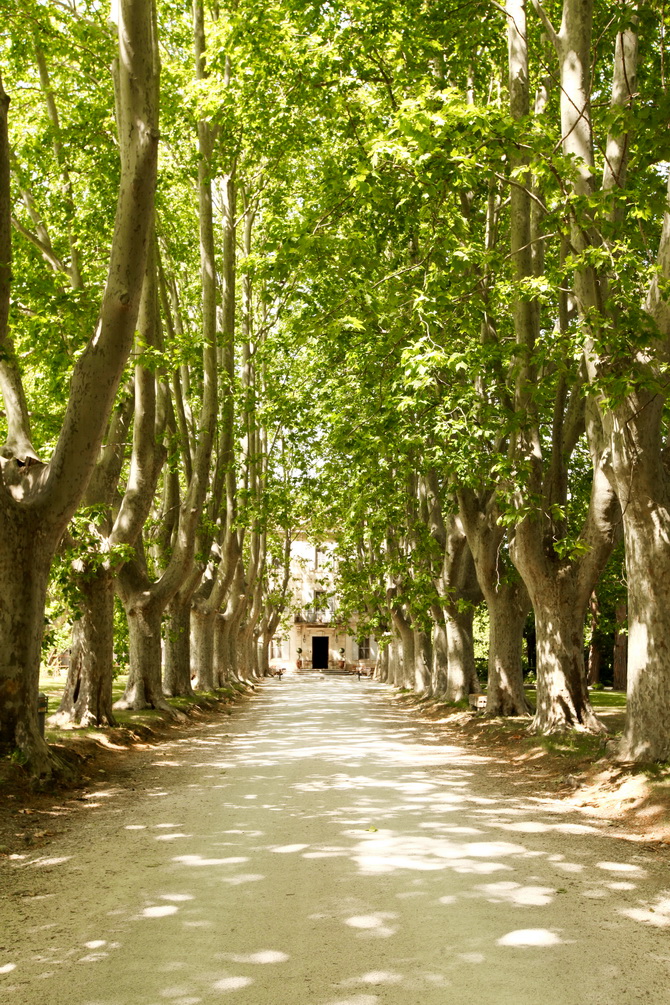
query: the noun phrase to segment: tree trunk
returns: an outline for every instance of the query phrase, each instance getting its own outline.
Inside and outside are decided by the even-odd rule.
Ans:
[[[459,492],[459,507],[478,581],[486,602],[489,616],[489,649],[488,660],[487,715],[525,715],[529,713],[523,686],[522,647],[524,625],[530,605],[528,594],[518,574],[504,557],[503,543],[505,531],[498,521],[499,514],[494,493],[489,491],[483,502],[472,492],[465,490]]]
[[[446,694],[448,683],[448,643],[447,630],[443,611],[439,609],[434,611],[433,644],[432,675],[431,688],[433,695],[440,696]]]
[[[579,601],[572,577],[558,573],[555,578],[536,584],[533,599],[537,638],[538,676],[537,681],[537,708],[531,727],[531,732],[542,733],[560,732],[572,727],[596,733],[606,731],[606,727],[596,717],[589,700],[584,667],[584,632],[585,610]]]
[[[47,465],[27,463],[32,457],[28,412],[7,325],[11,274],[11,209],[7,123],[8,99],[0,83],[0,382],[8,428],[8,450],[2,450],[0,511],[0,745],[21,750],[35,776],[51,776],[55,762],[38,730],[37,707],[41,644],[49,569],[56,547],[83,494],[94,467],[122,373],[132,345],[141,290],[147,240],[153,210],[158,144],[158,66],[153,2],[137,4],[124,0],[114,7],[118,16],[117,109],[121,174],[108,274],[95,333],[74,366],[65,414],[53,456]],[[27,446],[19,466],[13,446]]]
[[[219,613],[216,619],[216,656],[215,677],[219,682],[220,686],[229,681],[238,681],[237,668],[237,651],[234,638],[233,621],[232,617]]]
[[[596,635],[600,612],[598,598],[595,590],[591,595],[589,603],[589,609],[591,618],[590,633],[591,634],[587,657],[587,684],[594,685],[600,684],[601,676],[602,655],[596,641]]]
[[[401,687],[401,662],[400,639],[394,624],[388,648],[389,652],[387,665],[388,669],[387,683],[392,686]]]
[[[390,645],[379,646],[377,662],[374,674],[374,679],[383,683],[387,683],[389,679],[389,667]]]
[[[416,631],[414,642],[415,657],[414,664],[414,689],[417,693],[432,694],[432,667],[433,661],[431,636],[429,632],[421,631]]]
[[[536,634],[534,616],[527,617],[523,633],[526,644],[526,651],[528,671],[536,676],[537,672],[537,659]]]
[[[258,675],[263,678],[270,675],[270,664],[269,652],[274,632],[270,633],[263,631],[259,637],[258,648]]]
[[[79,598],[79,617],[73,624],[71,656],[67,682],[58,711],[58,721],[78,723],[83,726],[96,725],[116,725],[112,710],[113,656],[114,634],[114,601],[113,576],[108,566],[104,564],[91,569],[85,568],[76,575],[76,586]]]
[[[395,686],[410,689],[414,688],[415,678],[415,639],[414,632],[408,619],[398,612],[394,610],[393,617],[398,634],[399,664],[396,675]]]
[[[163,684],[165,694],[172,697],[187,697],[193,695],[193,688],[191,682],[191,662],[190,629],[191,603],[182,601],[178,593],[168,605],[168,613],[167,630],[165,634]]]
[[[670,524],[670,508],[658,504],[650,505],[643,486],[630,485],[627,504],[623,506],[628,593],[627,704],[626,724],[618,754],[620,760],[646,762],[670,760],[670,619],[670,550],[667,543]]]
[[[447,687],[444,697],[449,701],[455,702],[466,700],[470,693],[479,693],[481,689],[477,676],[474,655],[473,624],[473,609],[463,611],[445,610],[445,619],[447,639],[448,667]]]
[[[602,654],[593,637],[589,646],[587,664],[587,682],[589,686],[600,685],[601,681],[602,659]]]
[[[193,667],[197,678],[197,689],[201,691],[212,691],[216,685],[215,680],[214,658],[215,648],[214,640],[216,623],[216,612],[209,612],[203,613],[196,604],[191,611],[191,642]]]
[[[617,690],[627,690],[627,658],[628,636],[625,630],[627,622],[627,602],[624,600],[617,603],[615,610],[615,626],[613,656],[613,687]]]
[[[166,701],[162,690],[161,671],[162,658],[161,635],[162,605],[151,600],[143,601],[141,595],[133,597],[129,603],[124,602],[129,632],[129,658],[130,666],[128,679],[123,698],[113,706],[118,709],[139,710],[146,708],[155,708],[170,712],[176,718],[176,712]]]
[[[238,642],[239,664],[242,668],[244,675],[252,678],[257,676],[256,670],[257,666],[256,655],[255,630],[257,621],[254,617],[253,609],[249,614],[248,621],[240,630]]]
[[[527,597],[520,602],[518,591],[505,584],[496,592],[491,592],[487,600],[489,619],[489,644],[487,697],[486,714],[498,716],[520,716],[530,714],[523,687],[522,656],[523,634],[527,616]]]
[[[0,541],[0,745],[4,751],[20,750],[27,759],[35,776],[49,775],[52,769],[51,758],[46,743],[39,733],[37,712],[41,647],[44,622],[44,608],[50,561],[53,551],[49,541],[41,548],[39,525],[16,509],[8,508],[3,523],[3,535]]]

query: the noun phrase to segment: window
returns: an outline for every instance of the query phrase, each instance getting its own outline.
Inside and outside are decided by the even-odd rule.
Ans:
[[[358,642],[358,659],[365,660],[370,659],[370,637],[365,637]]]
[[[270,650],[270,659],[283,659],[284,657],[283,651],[284,645],[284,640],[280,639],[274,638],[271,643]]]

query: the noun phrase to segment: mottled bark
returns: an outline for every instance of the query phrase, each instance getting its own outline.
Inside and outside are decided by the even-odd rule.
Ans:
[[[128,602],[124,602],[129,632],[129,675],[123,698],[115,704],[114,708],[139,710],[146,708],[161,709],[176,717],[176,711],[165,701],[161,677],[161,628],[162,604],[152,602],[151,597],[134,594]]]
[[[229,623],[223,614],[217,613],[215,623],[214,650],[214,679],[217,687],[223,687],[229,681],[234,678],[233,670],[235,661],[231,651],[231,636]]]
[[[489,644],[487,697],[486,714],[498,716],[517,716],[530,714],[524,690],[522,666],[522,653],[523,635],[529,604],[527,597],[520,599],[517,590],[501,590],[492,594],[487,602],[489,617]]]
[[[51,561],[69,520],[82,497],[94,467],[135,330],[155,188],[158,135],[158,60],[152,1],[119,0],[118,11],[117,116],[121,165],[120,185],[108,273],[96,332],[75,365],[64,420],[53,456],[47,465],[20,463],[4,456],[1,473],[3,485],[0,494],[0,745],[20,748],[35,774],[50,775],[54,763],[37,728],[37,697],[46,587]],[[10,273],[7,101],[0,85],[0,243],[0,336],[3,364],[14,362],[8,347],[7,317]],[[21,376],[7,392],[6,409],[15,409],[19,421],[22,407],[16,396]],[[20,435],[30,443],[30,430],[25,426]],[[19,375],[16,366],[9,382]]]
[[[431,636],[429,632],[416,630],[414,647],[415,651],[414,672],[414,689],[418,694],[432,694],[432,669],[433,661]]]
[[[39,776],[51,773],[52,762],[46,745],[38,734],[37,699],[39,684],[40,653],[44,621],[44,608],[51,553],[48,540],[45,547],[39,547],[40,532],[31,516],[18,507],[11,507],[2,516],[3,537],[0,544],[0,749],[19,748],[29,760],[32,772]],[[23,553],[16,545],[26,544]]]
[[[397,631],[394,626],[391,634],[391,638],[388,646],[387,675],[387,683],[392,686],[400,687],[402,678],[401,669],[401,643]]]
[[[542,592],[545,603],[534,602],[537,638],[538,671],[537,688],[537,710],[531,727],[533,732],[549,733],[574,728],[596,733],[605,732],[606,728],[593,712],[588,694],[584,665],[584,632],[585,606],[574,601],[576,592],[572,576],[558,574],[553,584],[545,583]]]
[[[535,618],[537,657],[537,707],[531,728],[537,732],[561,731],[572,727],[600,733],[605,728],[593,713],[587,691],[584,661],[584,626],[589,600],[620,532],[620,509],[601,465],[595,467],[589,510],[579,539],[584,551],[581,557],[562,560],[549,550],[551,538],[541,515],[526,519],[516,527],[511,553],[531,598]]]
[[[613,687],[617,690],[627,690],[627,650],[628,646],[627,623],[627,601],[617,602],[615,610],[615,623],[613,657]]]
[[[191,643],[192,665],[196,675],[197,689],[203,691],[212,691],[216,685],[214,667],[215,633],[217,612],[204,612],[195,606],[191,611]]]
[[[172,697],[185,697],[193,694],[191,679],[190,626],[191,601],[184,602],[178,593],[169,604],[164,644],[163,686],[165,694]]]
[[[399,658],[395,676],[395,686],[404,688],[413,689],[415,682],[415,636],[410,620],[398,606],[392,610],[392,616],[397,636],[397,650]]]
[[[523,631],[530,604],[530,598],[520,577],[501,553],[506,531],[500,524],[494,493],[489,491],[481,500],[472,492],[463,489],[458,496],[463,525],[473,559],[478,581],[486,602],[489,616],[489,647],[488,662],[487,715],[525,715],[529,713],[523,685],[522,651]]]
[[[389,664],[390,648],[389,644],[384,646],[380,646],[374,674],[374,679],[382,683],[387,683],[389,679]]]
[[[448,672],[447,685],[444,695],[446,700],[454,702],[466,700],[470,693],[477,693],[482,690],[477,677],[474,655],[473,624],[473,609],[458,610],[453,608],[445,611],[448,659]]]
[[[112,574],[107,563],[82,568],[77,575],[76,584],[79,601],[72,633],[71,657],[66,685],[58,711],[58,721],[73,721],[83,726],[115,724],[112,708],[113,656],[114,641],[113,622],[114,591]]]
[[[443,611],[441,607],[437,607],[433,612],[434,625],[433,623],[432,670],[431,690],[434,695],[440,696],[446,693],[448,680],[448,645],[447,630]]]

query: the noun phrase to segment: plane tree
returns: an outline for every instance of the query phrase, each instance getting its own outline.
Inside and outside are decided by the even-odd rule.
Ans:
[[[37,728],[37,695],[46,590],[52,557],[90,479],[134,335],[153,208],[158,138],[158,90],[159,70],[153,4],[147,0],[122,0],[118,7],[117,54],[114,71],[120,162],[118,197],[106,283],[99,300],[100,314],[94,331],[74,365],[66,409],[54,451],[48,460],[41,460],[33,447],[29,411],[8,320],[11,289],[11,204],[10,199],[9,98],[2,89],[0,130],[0,339],[3,347],[0,382],[7,418],[7,432],[3,451],[1,516],[2,618],[0,650],[0,741],[21,751],[36,774],[47,775],[53,771],[53,760]]]

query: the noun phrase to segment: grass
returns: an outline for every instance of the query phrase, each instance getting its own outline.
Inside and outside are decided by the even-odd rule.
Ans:
[[[606,737],[574,732],[567,732],[563,734],[537,735],[524,737],[525,746],[541,747],[548,753],[568,759],[577,763],[583,760],[593,761],[604,754],[604,745]]]
[[[198,692],[184,697],[166,698],[167,703],[178,711],[186,714],[199,706],[216,706],[221,711],[221,702],[232,703],[248,690],[243,684],[232,683],[226,686],[211,692]],[[159,709],[146,708],[138,711],[114,709],[116,727],[129,730],[130,734],[139,727],[155,727],[169,719],[165,712]],[[68,742],[75,742],[76,737],[98,736],[107,728],[93,725],[87,727],[66,725],[51,727],[47,724],[45,731],[45,737],[49,743],[62,743],[68,737]],[[47,695],[49,701],[47,716],[57,712],[67,680],[67,673],[57,674],[43,672],[40,677],[40,691]],[[121,674],[114,680],[112,689],[113,703],[123,697],[127,681],[127,674]],[[231,709],[223,709],[227,714],[231,714]]]
[[[596,690],[590,689],[589,694],[590,700],[592,705],[597,708],[620,708],[625,709],[626,705],[626,693],[623,691],[612,691]],[[537,695],[536,689],[527,687],[525,690],[526,697],[530,704],[534,707],[536,703]]]
[[[626,708],[626,693],[622,691],[610,691],[590,690],[590,701],[594,707],[613,708]]]

